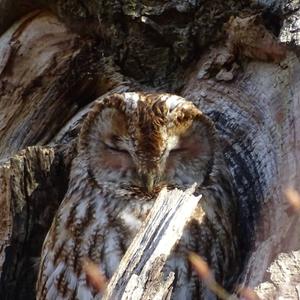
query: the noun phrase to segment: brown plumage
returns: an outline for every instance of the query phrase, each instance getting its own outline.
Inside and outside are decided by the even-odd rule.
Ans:
[[[201,283],[189,265],[187,259],[187,251],[193,251],[204,257],[211,266],[218,281],[222,284],[228,284],[236,273],[238,260],[234,230],[235,200],[231,188],[229,175],[225,166],[213,123],[192,104],[179,96],[164,94],[127,93],[119,95],[113,95],[96,103],[84,122],[79,138],[78,147],[78,155],[73,162],[70,177],[69,188],[55,218],[44,243],[37,285],[37,299],[93,299],[97,294],[83,268],[84,262],[88,259],[98,266],[108,279],[112,276],[126,250],[148,213],[158,193],[163,186],[185,188],[197,181],[198,192],[204,194],[200,205],[165,267],[167,273],[171,270],[176,272],[176,281],[172,295],[173,299],[206,299],[210,293]]]

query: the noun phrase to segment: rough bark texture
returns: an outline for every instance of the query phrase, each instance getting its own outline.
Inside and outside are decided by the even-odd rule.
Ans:
[[[299,100],[299,61],[295,55],[290,53],[287,59],[280,65],[257,62],[252,62],[244,66],[243,70],[232,83],[218,83],[213,80],[197,80],[197,73],[208,57],[203,57],[190,81],[183,92],[183,96],[194,101],[200,101],[204,111],[214,119],[216,123],[224,142],[224,152],[232,171],[237,194],[239,195],[241,220],[239,225],[244,242],[244,249],[248,254],[253,241],[255,250],[250,251],[250,257],[242,275],[244,284],[253,288],[267,278],[266,271],[275,257],[279,252],[299,249],[300,243],[298,228],[299,224],[299,215],[288,213],[288,204],[283,194],[284,190],[290,186],[297,188],[299,184],[299,165],[296,160],[299,156],[300,127],[299,120],[300,105]]]
[[[41,11],[35,11],[19,21],[0,37],[0,107],[1,111],[0,126],[0,137],[1,141],[0,152],[2,158],[7,158],[20,149],[30,145],[48,143],[66,121],[78,111],[81,106],[93,99],[97,86],[96,81],[101,77],[95,74],[101,70],[98,63],[99,55],[87,41],[72,33],[49,12]]]
[[[168,278],[165,282],[162,270],[165,263],[170,254],[172,249],[181,236],[184,228],[193,214],[201,197],[196,197],[192,195],[196,188],[193,187],[184,192],[176,189],[171,191],[162,190],[159,195],[155,204],[148,216],[143,227],[134,239],[121,262],[118,271],[112,278],[103,299],[134,299],[138,300],[147,299],[168,299],[171,293],[171,288],[174,277],[174,273],[169,274]]]
[[[53,148],[31,147],[14,156],[0,167],[0,178],[1,192],[0,205],[1,211],[0,250],[1,266],[0,299],[33,299],[35,294],[33,287],[36,278],[40,252],[41,247],[45,236],[51,223],[55,212],[67,188],[67,169],[60,156],[56,154]]]
[[[300,24],[300,3],[297,1],[290,0],[285,2],[284,2],[282,6],[285,13],[286,13],[286,17],[284,20],[283,26],[281,30],[280,36],[280,40],[284,42],[287,42],[295,45],[298,46],[300,45],[300,30],[299,32]]]
[[[90,0],[86,1],[72,0],[54,0],[50,1],[40,0],[30,0],[30,5],[49,9],[54,13],[73,30],[82,35],[92,37],[97,40],[101,39],[114,62],[118,64],[124,75],[131,77],[140,82],[161,89],[177,90],[182,87],[184,71],[193,60],[198,57],[200,52],[212,43],[224,38],[223,24],[233,15],[237,15],[242,11],[246,13],[250,11],[249,7],[256,7],[247,0],[232,0],[224,1],[220,0],[208,1],[164,1],[130,0],[122,1],[118,0],[108,1]],[[6,1],[2,0],[2,5],[9,10],[10,4]],[[18,8],[14,14],[20,15]],[[10,20],[17,18],[12,16],[5,24]]]
[[[233,15],[255,13],[254,6],[242,1],[150,1],[109,1],[44,1],[36,1],[31,4],[13,9],[10,1],[0,0],[1,17],[0,36],[0,209],[0,299],[33,299],[36,270],[41,245],[55,212],[67,188],[70,163],[76,151],[74,147],[78,131],[91,102],[99,96],[109,93],[133,90],[151,90],[175,92],[201,105],[203,111],[214,120],[222,140],[224,153],[234,179],[234,185],[239,198],[240,221],[238,225],[243,243],[240,249],[245,261],[239,282],[255,289],[262,299],[295,299],[299,298],[300,258],[299,214],[291,213],[283,193],[287,186],[299,188],[300,176],[299,164],[300,154],[300,82],[298,5],[295,1],[258,1],[270,7],[262,13],[266,25],[284,41],[293,41],[294,45],[283,62],[277,63],[257,61],[239,57],[236,67],[226,65],[220,78],[220,65],[215,68],[216,58],[226,43],[223,24]],[[34,7],[46,7],[53,12],[40,10],[18,19]],[[205,49],[216,40],[220,45],[212,50]],[[51,146],[26,147],[47,144]]]

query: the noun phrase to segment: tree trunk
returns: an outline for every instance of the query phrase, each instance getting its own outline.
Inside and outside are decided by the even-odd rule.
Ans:
[[[76,140],[82,121],[96,98],[127,91],[152,91],[176,93],[197,104],[215,123],[222,143],[224,155],[231,172],[238,201],[240,252],[243,260],[237,285],[243,285],[255,290],[262,299],[274,299],[279,296],[296,299],[300,281],[300,256],[299,213],[292,210],[284,195],[288,187],[299,190],[300,174],[300,113],[299,8],[293,1],[258,1],[264,8],[247,1],[150,1],[85,1],[32,1],[27,5],[13,8],[10,1],[0,0],[0,68],[0,206],[1,210],[0,231],[0,299],[35,299],[35,283],[41,247],[54,215],[68,187],[68,174],[72,160],[76,155]],[[121,272],[139,247],[137,239],[144,234],[142,230],[126,254],[123,263],[111,282],[106,297],[111,293],[121,298],[125,290],[124,286],[133,280],[141,284],[132,271],[127,282]],[[171,289],[172,275],[165,283],[160,276],[154,277],[152,286],[142,282],[143,295],[139,299],[153,299],[153,291],[160,295],[157,299],[167,298]],[[258,11],[262,13],[266,43],[256,40],[249,26],[240,31],[233,26],[237,21],[239,26]],[[158,260],[143,252],[143,257],[158,262],[149,270],[145,270],[146,281],[162,267],[167,255]],[[293,42],[286,54],[267,34],[271,31],[284,42]],[[174,214],[172,221],[181,227],[188,221]],[[153,209],[148,220],[149,224],[162,210]],[[196,201],[187,191],[183,197]],[[250,37],[250,42],[244,38],[243,31]],[[168,243],[169,250],[176,239]],[[169,204],[164,209],[168,210],[173,205]],[[157,222],[153,228],[159,227],[161,223]],[[228,22],[232,15],[234,21]]]

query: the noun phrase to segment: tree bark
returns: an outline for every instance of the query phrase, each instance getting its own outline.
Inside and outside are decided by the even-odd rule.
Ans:
[[[29,5],[14,10],[10,1],[0,0],[0,14],[4,16],[0,23],[0,163],[0,299],[35,299],[34,288],[41,246],[56,210],[68,187],[68,174],[71,162],[76,153],[76,138],[83,120],[94,100],[110,93],[141,90],[176,93],[196,103],[215,122],[222,144],[225,157],[233,178],[233,182],[239,203],[239,235],[241,239],[240,251],[243,258],[242,271],[238,283],[256,290],[262,299],[274,299],[280,296],[298,298],[300,276],[298,267],[300,258],[299,214],[292,212],[283,193],[288,186],[299,190],[300,174],[299,162],[300,156],[300,81],[298,5],[291,1],[258,1],[265,6],[262,16],[266,26],[284,42],[294,42],[282,62],[259,61],[255,55],[234,57],[235,66],[228,51],[224,24],[231,16],[255,14],[259,8],[247,1],[165,1],[109,1],[47,1],[31,1]],[[162,285],[164,291],[169,291],[172,277]],[[162,279],[158,276],[150,291]],[[121,276],[122,264],[116,277]],[[162,267],[164,260],[154,267]],[[119,293],[116,287],[110,293]],[[289,279],[287,289],[285,279]],[[42,9],[33,11],[37,7]]]
[[[2,164],[0,168],[1,196],[0,200],[1,214],[1,225],[0,229],[1,241],[0,247],[1,253],[1,266],[0,270],[1,274],[1,299],[34,299],[35,293],[33,286],[36,279],[36,274],[41,247],[46,234],[52,221],[52,219],[67,188],[67,169],[61,157],[55,153],[54,148],[44,147],[30,147],[23,150]]]
[[[174,279],[174,273],[171,273],[165,282],[162,269],[174,246],[181,236],[184,228],[193,214],[201,197],[192,196],[195,190],[195,186],[184,192],[176,189],[169,192],[165,189],[161,191],[143,226],[132,242],[121,262],[118,270],[112,278],[103,299],[107,300],[112,299],[134,299],[138,300],[147,299],[169,299],[171,292],[171,286]],[[201,215],[205,216],[203,210]]]

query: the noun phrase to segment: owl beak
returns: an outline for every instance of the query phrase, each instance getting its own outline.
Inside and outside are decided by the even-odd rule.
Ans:
[[[143,174],[142,177],[142,181],[144,185],[148,192],[151,192],[153,190],[154,182],[154,176],[150,173],[146,174]]]

